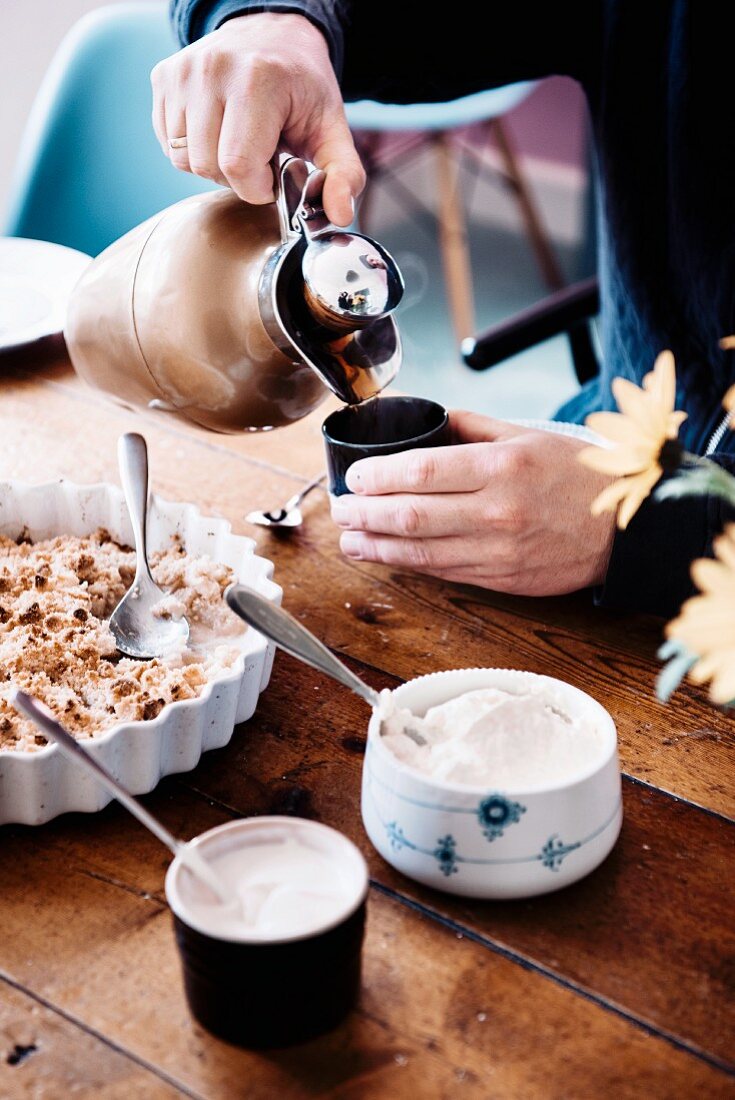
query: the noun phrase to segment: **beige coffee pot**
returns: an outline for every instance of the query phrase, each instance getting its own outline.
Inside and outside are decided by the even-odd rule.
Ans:
[[[153,408],[222,432],[265,429],[294,422],[311,412],[331,391],[350,405],[378,394],[395,376],[401,363],[401,342],[392,312],[402,295],[403,282],[393,259],[378,243],[364,236],[336,229],[327,222],[320,202],[324,175],[302,159],[281,155],[276,170],[276,202],[266,205],[248,205],[229,190],[213,191],[184,200],[160,212],[112,244],[92,262],[73,291],[64,332],[72,363],[81,377],[128,406]]]

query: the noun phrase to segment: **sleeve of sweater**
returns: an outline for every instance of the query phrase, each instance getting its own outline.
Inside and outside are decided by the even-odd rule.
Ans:
[[[172,25],[181,45],[185,46],[222,26],[226,21],[237,16],[267,12],[303,15],[321,31],[328,43],[332,64],[337,74],[341,73],[343,65],[343,18],[340,14],[341,0],[170,0],[169,12]]]
[[[436,7],[408,0],[282,0],[170,0],[171,20],[182,46],[195,41],[235,16],[265,12],[302,14],[322,31],[329,46],[332,61],[346,99],[372,98],[386,102],[427,102],[451,99],[496,86],[555,74],[571,75],[583,82],[593,70],[601,36],[601,3],[591,0],[582,5],[570,0],[558,0],[554,5],[540,5],[531,12],[522,4],[502,5],[489,19],[482,5],[461,2],[451,7]]]
[[[690,564],[696,558],[711,555],[713,539],[720,533],[726,523],[735,522],[735,509],[720,498],[712,496],[693,496],[679,499],[658,501],[648,497],[625,530],[616,533],[611,559],[604,585],[595,591],[595,601],[601,606],[642,611],[670,617],[677,613],[681,605],[695,590],[690,577]],[[729,472],[735,474],[735,454],[715,454],[712,459]]]

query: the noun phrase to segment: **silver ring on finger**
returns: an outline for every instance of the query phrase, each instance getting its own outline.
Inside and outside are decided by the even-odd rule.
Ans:
[[[188,144],[187,136],[185,135],[178,137],[170,138],[168,142],[169,146],[172,150],[186,149]]]

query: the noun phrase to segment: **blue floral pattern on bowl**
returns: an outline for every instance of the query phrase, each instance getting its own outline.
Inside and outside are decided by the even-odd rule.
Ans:
[[[582,842],[578,842],[565,845],[555,833],[549,839],[543,847],[540,855],[543,865],[552,871],[558,871],[564,858],[572,851],[580,847]]]
[[[564,843],[557,834],[552,834],[538,851],[529,855],[512,858],[476,858],[464,856],[458,853],[456,840],[450,833],[437,839],[436,847],[432,850],[416,844],[406,836],[403,828],[394,820],[383,825],[392,848],[396,851],[407,848],[435,859],[442,874],[447,877],[458,871],[458,865],[464,863],[468,864],[497,865],[538,862],[551,872],[558,872],[565,858],[572,852],[582,847],[595,838],[609,826],[621,809],[618,802],[612,815],[590,835],[572,843]]]
[[[526,807],[517,802],[511,801],[501,794],[496,792],[491,794],[482,800],[477,809],[477,815],[480,826],[486,838],[491,841],[503,836],[504,830],[509,826],[518,822],[522,814],[526,812]]]
[[[456,842],[451,834],[439,839],[433,854],[438,862],[440,870],[445,877],[457,872]]]

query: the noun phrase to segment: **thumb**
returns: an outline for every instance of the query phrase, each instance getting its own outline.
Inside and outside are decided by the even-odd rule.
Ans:
[[[312,159],[317,167],[325,170],[326,178],[322,195],[326,216],[337,226],[347,226],[354,218],[354,200],[365,187],[366,177],[343,111],[340,107],[340,114],[325,125],[324,136],[315,149]]]
[[[464,443],[498,441],[510,439],[529,430],[502,420],[463,410],[451,410],[449,414],[449,422],[454,442],[459,444]]]

